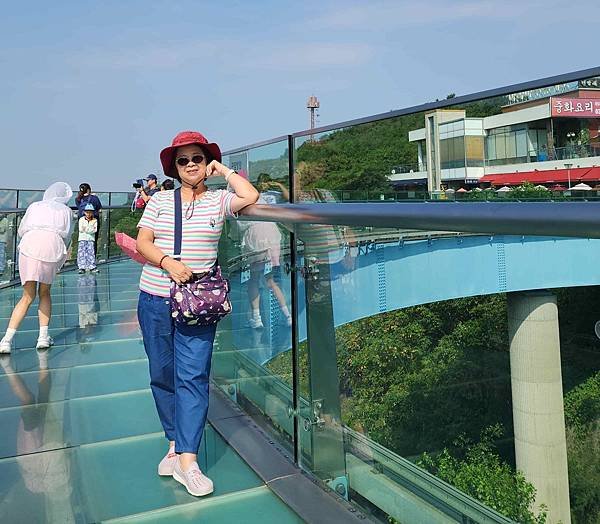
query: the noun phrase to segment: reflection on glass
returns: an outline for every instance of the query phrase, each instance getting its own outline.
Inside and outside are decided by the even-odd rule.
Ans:
[[[288,146],[287,141],[282,141],[251,149],[247,153],[247,163],[250,180],[252,183],[257,182],[261,174],[267,174],[273,180],[286,185],[288,180],[289,172],[288,161],[289,163]]]
[[[77,279],[78,297],[79,328],[78,335],[80,342],[89,342],[94,340],[93,329],[98,323],[98,315],[100,308],[96,285],[96,274],[80,274]]]
[[[44,194],[44,190],[18,190],[18,208],[26,208],[33,202],[42,200]]]
[[[220,384],[230,397],[247,410],[256,421],[268,430],[279,443],[292,449],[293,419],[289,411],[292,404],[292,397],[288,382],[291,375],[291,366],[289,362],[278,366],[271,366],[278,354],[289,351],[291,344],[290,308],[291,300],[290,275],[284,268],[289,266],[289,236],[286,230],[277,224],[265,222],[248,222],[239,220],[227,222],[219,249],[221,268],[226,269],[231,285],[231,298],[233,305],[233,314],[220,323],[212,366],[213,379]]]
[[[17,208],[17,190],[12,190],[0,189],[0,210],[14,209]]]
[[[289,232],[279,224],[266,222],[237,220],[227,222],[219,249],[221,267],[226,270],[231,283],[231,296],[234,312],[220,324],[213,359],[213,377],[234,401],[243,407],[285,447],[291,450],[294,419],[291,413],[292,397],[289,381],[292,373],[291,362],[273,364],[278,355],[289,351],[291,346],[291,293],[289,267]],[[281,163],[284,158],[287,174],[287,141],[259,147],[249,152],[237,153],[225,157],[224,162],[238,170],[242,176],[249,176],[260,192],[261,204],[274,204],[288,201],[289,197]]]
[[[63,453],[45,453],[45,451],[61,445],[63,441],[61,417],[54,412],[53,405],[49,403],[52,384],[46,351],[37,351],[39,370],[37,374],[37,382],[29,387],[22,378],[21,374],[14,371],[12,355],[0,355],[0,364],[3,369],[11,391],[20,406],[20,417],[17,424],[16,447],[19,476],[30,495],[28,504],[36,508],[38,500],[34,497],[41,497],[45,521],[76,522],[70,498],[72,492],[70,464]]]
[[[0,213],[0,284],[9,282],[13,277],[14,253],[15,244],[14,241],[14,236],[16,217],[16,213]]]

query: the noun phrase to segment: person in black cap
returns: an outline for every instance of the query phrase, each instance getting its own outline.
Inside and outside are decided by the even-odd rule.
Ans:
[[[157,183],[157,178],[155,174],[149,174],[145,179],[148,183],[147,188],[141,188],[140,195],[146,204],[150,199],[156,192],[161,191]]]

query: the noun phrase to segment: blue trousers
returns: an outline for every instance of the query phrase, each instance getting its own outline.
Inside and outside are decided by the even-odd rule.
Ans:
[[[185,326],[173,322],[168,298],[157,296],[141,291],[138,304],[138,319],[142,332],[145,350],[149,360],[150,380],[151,388],[160,420],[167,438],[176,443],[175,449],[177,453],[197,453],[199,448],[206,421],[209,399],[209,379],[214,338],[217,326]]]

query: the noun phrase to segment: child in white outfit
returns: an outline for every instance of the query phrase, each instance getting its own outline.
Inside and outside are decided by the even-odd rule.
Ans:
[[[84,209],[84,215],[80,218],[78,223],[79,231],[79,236],[77,260],[79,274],[87,270],[96,272],[95,247],[95,236],[98,226],[98,221],[94,216],[94,208],[92,204],[87,204]]]

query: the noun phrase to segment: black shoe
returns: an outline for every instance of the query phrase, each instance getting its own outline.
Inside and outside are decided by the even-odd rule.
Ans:
[[[81,274],[85,273],[85,270],[81,269],[80,270],[79,268],[78,273]]]

